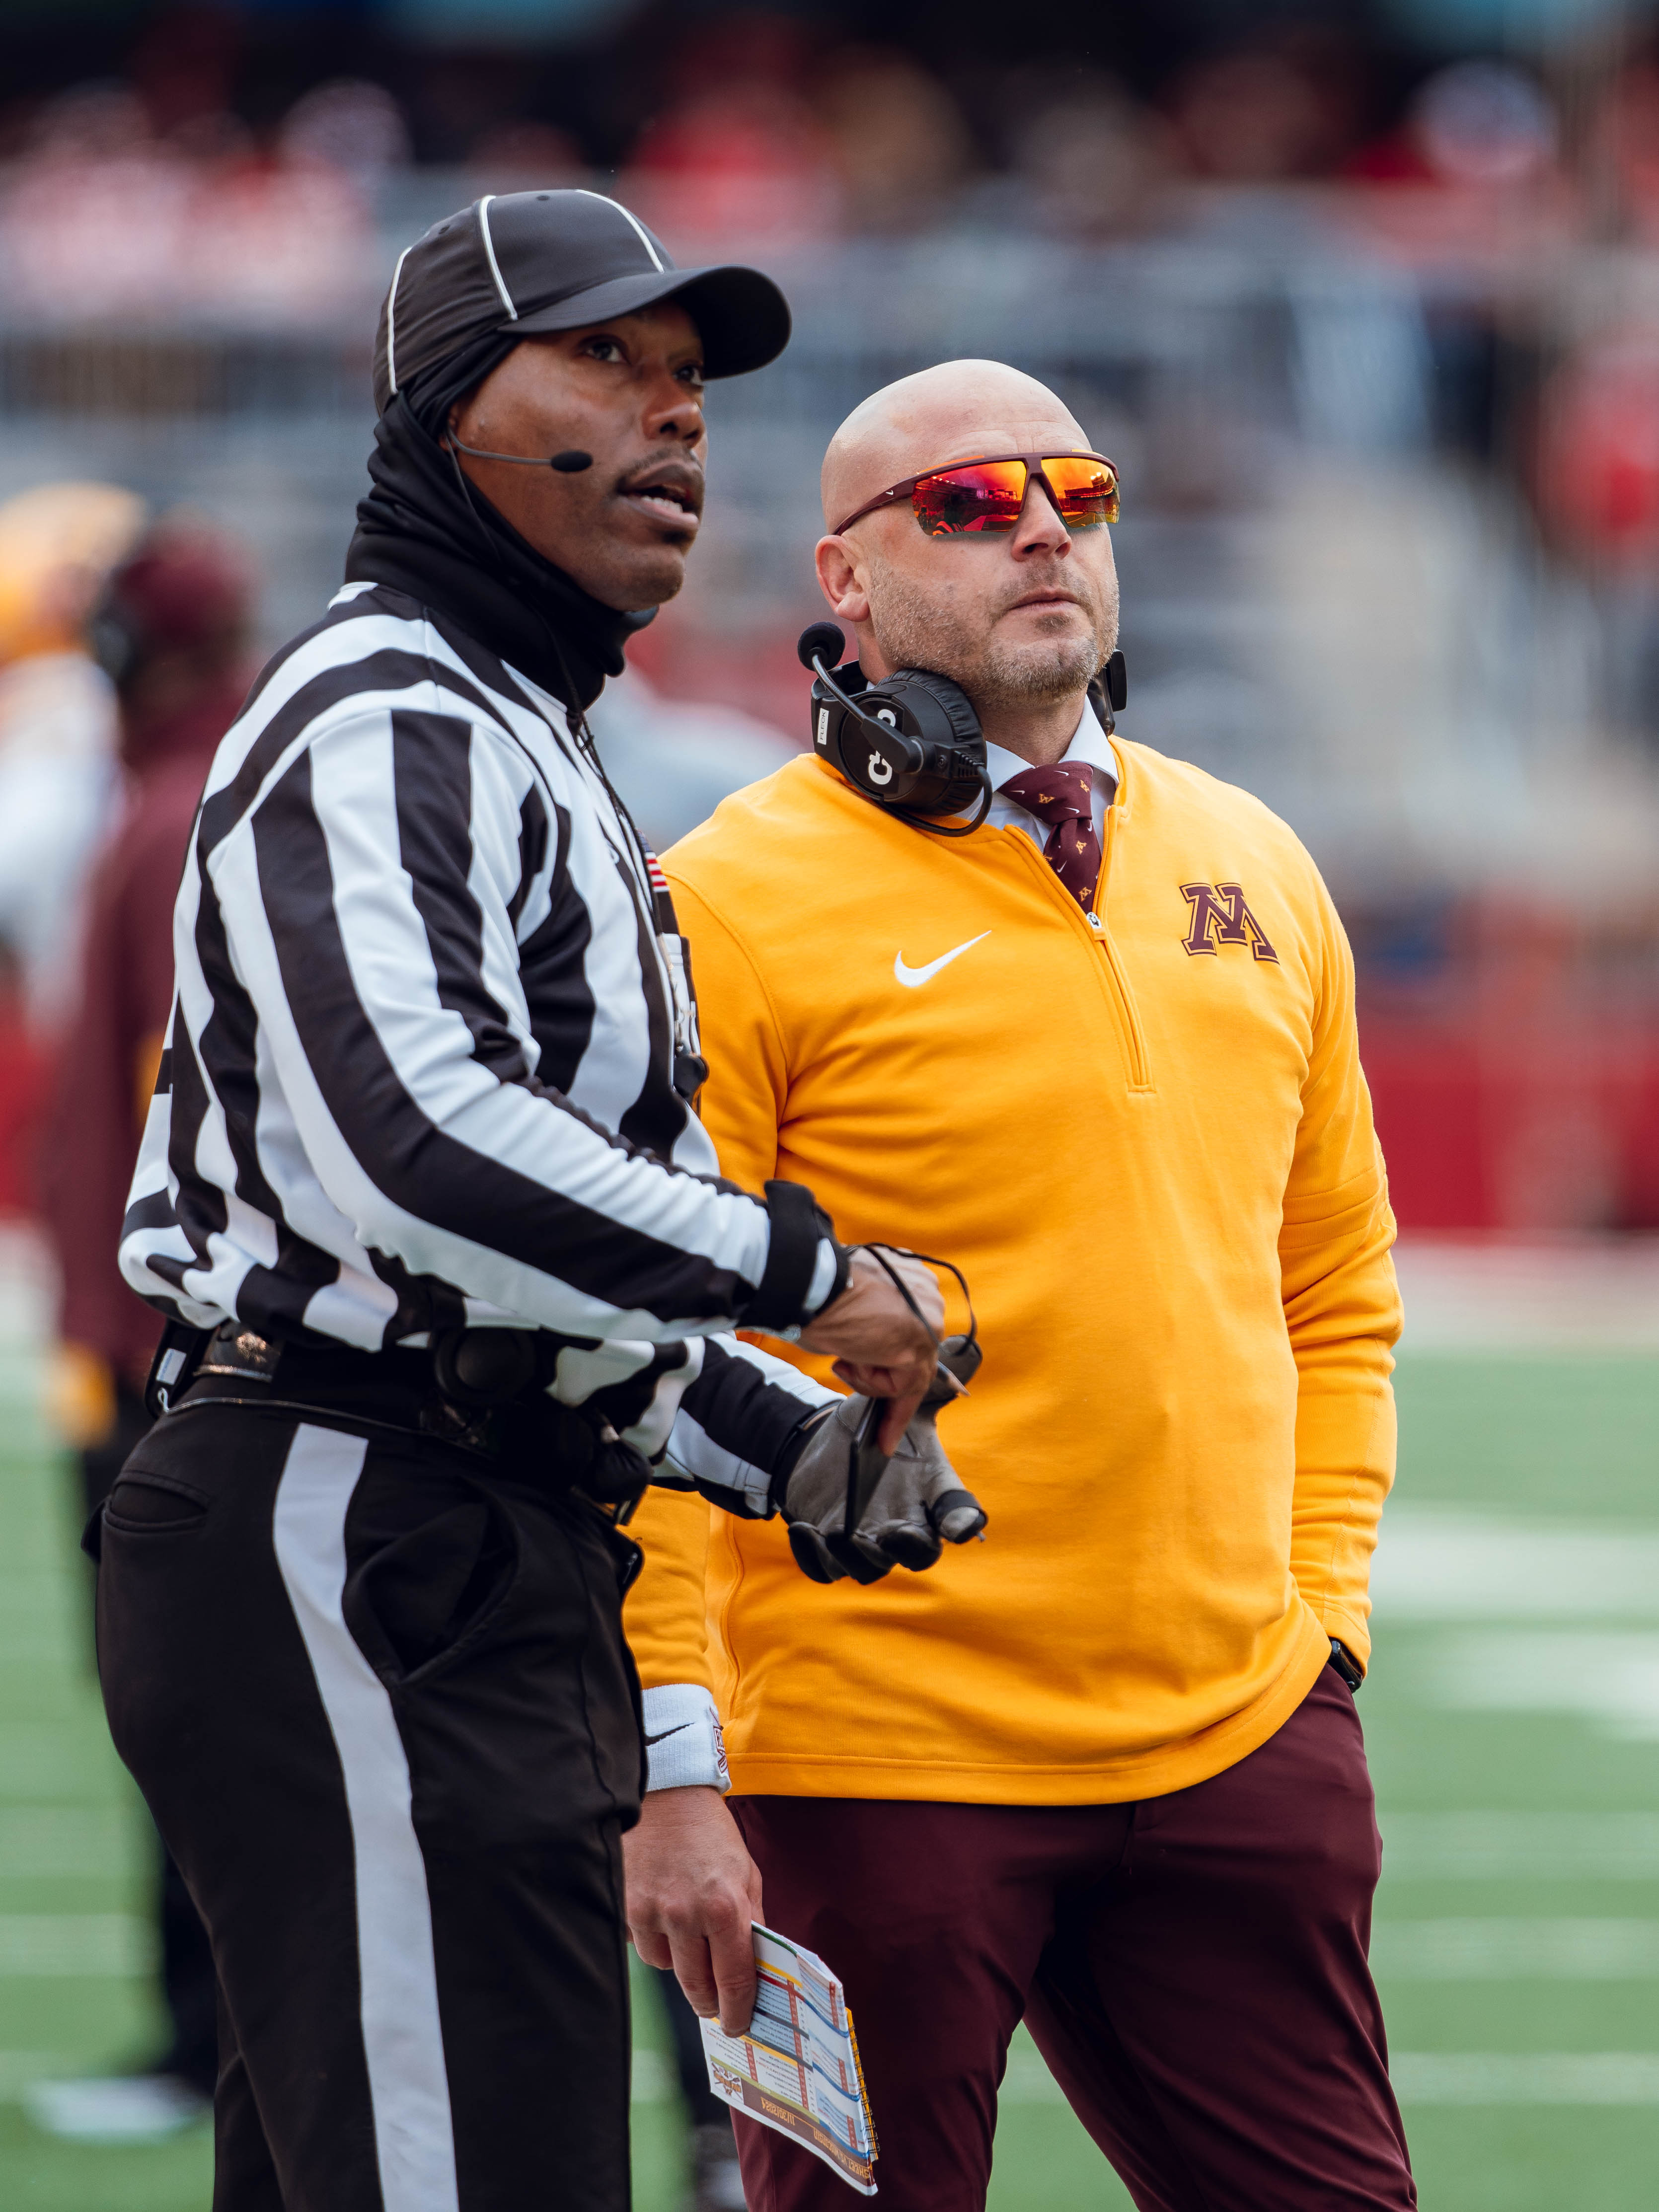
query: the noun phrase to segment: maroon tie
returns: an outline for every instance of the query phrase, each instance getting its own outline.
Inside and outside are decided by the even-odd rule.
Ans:
[[[1102,849],[1093,821],[1091,798],[1094,768],[1088,763],[1027,768],[999,787],[1000,793],[1050,827],[1043,853],[1064,886],[1086,912],[1091,909],[1101,867]]]

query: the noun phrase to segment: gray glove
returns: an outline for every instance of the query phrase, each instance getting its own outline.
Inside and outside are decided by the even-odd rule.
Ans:
[[[827,1583],[848,1576],[862,1583],[875,1583],[898,1564],[919,1572],[936,1564],[944,1543],[963,1544],[982,1533],[988,1516],[951,1467],[940,1443],[935,1426],[938,1411],[958,1393],[952,1376],[943,1370],[889,1460],[873,1443],[881,1406],[860,1395],[849,1395],[812,1424],[783,1486],[781,1508],[796,1563],[811,1579]]]

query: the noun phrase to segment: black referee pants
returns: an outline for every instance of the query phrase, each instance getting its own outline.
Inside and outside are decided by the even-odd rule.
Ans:
[[[160,1422],[126,1463],[102,1517],[98,1603],[100,1668],[111,1728],[210,1929],[222,1996],[214,2212],[627,2212],[629,2033],[618,1835],[637,1817],[642,1759],[635,1675],[620,1629],[620,1595],[633,1549],[587,1504],[427,1440],[362,1424],[218,1405],[188,1406]]]

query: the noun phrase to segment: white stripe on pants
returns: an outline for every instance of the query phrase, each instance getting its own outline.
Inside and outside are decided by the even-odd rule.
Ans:
[[[430,1908],[424,1863],[413,1825],[409,1765],[388,1695],[344,1625],[341,1600],[346,1577],[345,1518],[366,1458],[365,1439],[317,1425],[298,1427],[276,1493],[273,1528],[276,1555],[340,1757],[354,1848],[362,2021],[385,2212],[459,2212],[451,2107],[440,2019]]]

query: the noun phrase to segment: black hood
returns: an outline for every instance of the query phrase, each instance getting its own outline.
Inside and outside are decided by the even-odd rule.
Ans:
[[[517,342],[493,337],[437,368],[393,398],[379,420],[368,467],[373,486],[357,508],[357,527],[345,560],[345,580],[386,584],[447,617],[471,636],[572,708],[585,708],[598,696],[606,678],[623,672],[624,641],[653,618],[655,609],[623,613],[601,604],[528,544],[472,484],[464,488],[457,460],[437,440],[453,400],[476,386]]]

